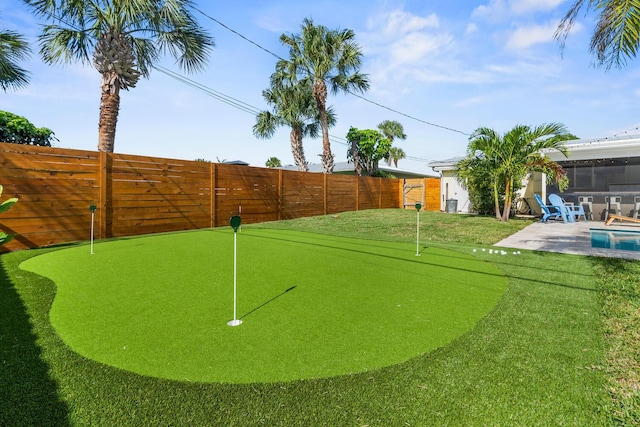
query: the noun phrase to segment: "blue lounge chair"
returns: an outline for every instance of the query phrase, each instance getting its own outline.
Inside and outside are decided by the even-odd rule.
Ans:
[[[540,206],[542,210],[543,215],[542,217],[541,222],[545,223],[550,219],[557,219],[562,217],[561,212],[551,205],[546,205],[539,194],[535,193],[534,196],[537,202]]]
[[[585,222],[587,222],[586,214],[582,205],[577,206],[573,205],[567,205],[559,195],[555,194],[549,194],[549,203],[561,212],[561,215],[565,223],[570,223],[577,222],[581,215],[583,217]]]

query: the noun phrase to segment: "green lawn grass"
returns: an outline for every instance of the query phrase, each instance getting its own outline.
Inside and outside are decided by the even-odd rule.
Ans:
[[[415,245],[337,237],[284,230],[248,228],[237,234],[239,301],[237,317],[245,323],[234,329],[226,324],[233,316],[233,231],[226,229],[159,235],[96,244],[92,255],[82,246],[51,252],[23,261],[21,268],[50,278],[58,288],[50,314],[51,323],[66,344],[82,356],[140,374],[179,380],[214,382],[270,382],[323,377],[365,371],[399,363],[442,346],[467,331],[494,306],[506,289],[506,280],[498,269],[469,255],[438,248],[427,248],[417,257]]]
[[[22,261],[57,249],[25,251],[0,256],[0,425],[196,425],[259,426],[263,425],[392,426],[408,425],[527,426],[571,425],[576,426],[637,425],[637,390],[623,360],[634,356],[632,349],[622,354],[612,351],[612,335],[620,340],[615,347],[638,345],[631,328],[637,315],[637,263],[549,253],[523,251],[520,256],[496,255],[474,250],[497,241],[528,223],[515,221],[504,224],[493,219],[425,212],[421,214],[422,235],[427,247],[453,249],[463,257],[473,256],[492,264],[507,276],[508,289],[493,311],[480,320],[473,329],[443,347],[393,365],[360,373],[279,383],[237,384],[192,383],[142,376],[87,359],[72,351],[54,331],[48,314],[57,289],[51,280],[18,269]],[[415,212],[396,210],[369,211],[259,225],[253,227],[297,229],[345,237],[354,235],[379,240],[404,242],[410,245],[415,235]],[[604,295],[611,296],[604,311]],[[447,225],[442,232],[438,224]]]

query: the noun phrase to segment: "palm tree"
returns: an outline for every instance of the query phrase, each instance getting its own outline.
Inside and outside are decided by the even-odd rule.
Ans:
[[[389,150],[387,158],[387,162],[389,166],[390,166],[392,162],[397,169],[398,166],[398,161],[407,157],[405,153],[401,148],[397,147],[391,147]]]
[[[277,168],[282,166],[281,161],[276,157],[271,157],[265,162],[265,166],[269,168]]]
[[[560,23],[554,36],[560,43],[563,49],[567,37],[575,22],[578,13],[584,8],[586,13],[591,9],[599,12],[599,18],[596,24],[590,43],[590,51],[597,57],[597,64],[609,69],[613,66],[617,68],[624,68],[627,58],[635,58],[640,44],[640,0],[576,0]]]
[[[320,129],[319,114],[315,101],[312,95],[311,87],[308,80],[304,80],[296,84],[285,84],[275,73],[271,79],[271,87],[263,91],[263,96],[267,103],[273,106],[272,111],[262,111],[257,116],[253,131],[255,136],[261,138],[271,138],[274,134],[277,127],[282,126],[287,126],[291,128],[290,135],[290,141],[292,154],[299,171],[308,171],[308,163],[305,157],[303,146],[303,136],[317,138]],[[329,127],[336,123],[333,111],[329,108],[326,114]]]
[[[478,169],[487,174],[493,189],[495,213],[497,219],[504,221],[509,219],[513,193],[526,174],[533,171],[540,171],[548,173],[558,181],[562,178],[564,171],[557,163],[549,159],[542,154],[543,150],[556,150],[561,152],[566,156],[567,152],[565,141],[576,138],[567,131],[564,125],[558,123],[542,124],[533,128],[523,125],[518,125],[502,136],[492,129],[484,127],[476,129],[470,137],[465,161],[459,163],[458,168],[463,167],[466,161],[467,166],[479,165]],[[500,191],[504,191],[503,200],[504,204],[502,214],[500,212]]]
[[[110,0],[81,2],[73,0],[24,0],[37,15],[52,23],[45,26],[40,38],[40,51],[44,61],[49,64],[79,62],[93,65],[102,76],[98,147],[99,151],[113,152],[118,114],[120,105],[120,90],[134,88],[140,77],[148,78],[153,65],[160,60],[163,53],[169,52],[186,72],[202,70],[214,42],[196,22],[190,11],[192,4],[190,0],[159,1],[155,0]]]
[[[19,61],[28,58],[30,51],[29,45],[21,35],[12,31],[0,31],[0,88],[5,92],[9,89],[17,89],[27,86],[29,79],[29,72],[17,65]]]
[[[321,25],[314,25],[312,19],[307,18],[303,21],[301,34],[281,35],[280,40],[283,44],[289,46],[289,60],[279,60],[276,66],[276,75],[287,84],[293,84],[305,80],[309,82],[319,113],[323,140],[322,165],[325,173],[331,173],[334,165],[334,157],[331,151],[328,130],[329,126],[326,105],[328,86],[334,94],[342,91],[346,93],[353,91],[365,92],[369,87],[367,76],[359,72],[362,59],[362,50],[355,42],[355,33],[350,29],[338,30],[330,30]]]
[[[381,133],[393,143],[395,138],[401,139],[403,140],[407,138],[406,134],[404,134],[404,130],[402,125],[399,122],[390,120],[385,120],[377,126]]]

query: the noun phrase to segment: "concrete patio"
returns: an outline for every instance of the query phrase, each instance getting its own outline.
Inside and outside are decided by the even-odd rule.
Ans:
[[[640,232],[640,226],[616,221],[612,224],[606,227],[602,221],[593,221],[568,224],[553,221],[546,223],[537,222],[495,244],[495,246],[539,251],[544,251],[583,255],[622,258],[640,260],[640,251],[635,251],[599,248],[591,248],[590,228],[604,229],[614,231],[631,230]]]

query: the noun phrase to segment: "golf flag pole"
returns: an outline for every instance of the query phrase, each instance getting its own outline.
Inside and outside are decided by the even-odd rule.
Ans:
[[[90,205],[89,210],[90,208],[91,214],[91,222],[90,243],[90,254],[94,254],[93,246],[94,240],[94,221],[95,215],[96,205]]]
[[[419,213],[422,206],[420,203],[416,203],[415,206],[417,213],[417,219],[416,238],[416,256],[420,256],[419,249],[419,217],[420,217]]]
[[[236,272],[237,262],[237,231],[241,224],[241,220],[240,216],[235,215],[230,220],[230,224],[234,231],[234,247],[233,276],[233,320],[226,323],[230,326],[237,326],[241,324],[243,320],[237,319],[236,309],[237,295],[237,276]]]

